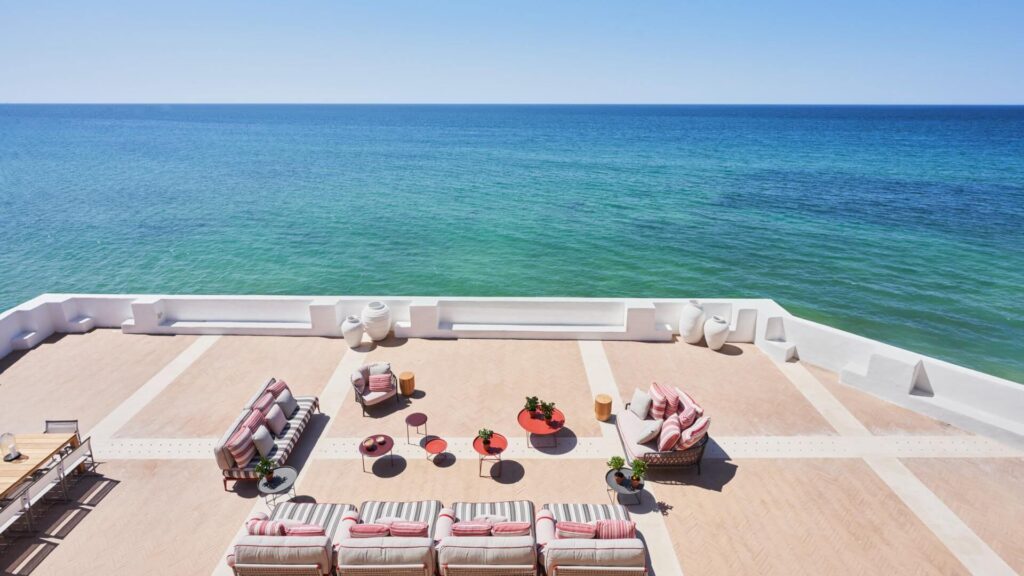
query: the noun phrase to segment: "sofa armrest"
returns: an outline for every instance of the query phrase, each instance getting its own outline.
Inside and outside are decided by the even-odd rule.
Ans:
[[[454,511],[449,508],[443,508],[439,513],[438,519],[435,524],[434,537],[435,541],[439,541],[444,538],[450,536],[452,527],[455,521]]]
[[[555,521],[552,513],[549,510],[545,509],[537,513],[536,524],[536,536],[537,544],[542,546],[555,539]]]

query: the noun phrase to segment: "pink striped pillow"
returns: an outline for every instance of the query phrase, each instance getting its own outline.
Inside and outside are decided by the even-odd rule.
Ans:
[[[251,432],[255,432],[256,429],[265,422],[265,416],[261,411],[252,409],[242,422],[241,426],[246,428]]]
[[[284,526],[285,535],[290,536],[322,536],[326,535],[325,529],[321,526],[308,524],[300,524],[296,525]]]
[[[623,539],[636,537],[636,528],[634,522],[627,520],[598,520],[596,524],[597,534],[597,539]]]
[[[693,424],[697,417],[697,414],[693,405],[681,399],[676,414],[679,419],[681,428],[684,429]]]
[[[390,531],[389,526],[382,524],[356,524],[350,528],[350,536],[353,538],[368,538],[388,536]]]
[[[451,528],[453,536],[490,536],[491,532],[491,524],[487,522],[462,521],[454,523]]]
[[[252,459],[256,453],[256,448],[252,438],[252,433],[246,427],[240,427],[228,440],[225,446],[238,466],[244,468]]]
[[[681,437],[677,446],[676,450],[683,450],[691,447],[695,445],[707,434],[710,424],[710,417],[702,416],[682,433]]]
[[[597,527],[593,524],[565,521],[558,521],[556,525],[556,538],[561,539],[579,538],[582,539],[591,539],[595,538],[597,531]]]
[[[492,527],[491,534],[495,536],[528,536],[531,532],[531,524],[528,522],[499,522]]]
[[[704,410],[690,395],[683,391],[679,388],[675,388],[676,391],[679,395],[682,402],[692,405],[695,411],[698,416],[702,416],[704,414]]]
[[[390,532],[391,536],[400,537],[428,537],[429,526],[426,522],[412,521],[395,521],[390,526]]]
[[[259,520],[253,519],[246,523],[246,528],[249,535],[260,536],[283,536],[286,532],[285,525],[281,522],[270,520]]]
[[[666,399],[666,414],[672,414],[677,412],[680,404],[680,397],[675,388],[668,385],[657,384]]]
[[[274,395],[269,392],[265,392],[262,396],[254,402],[252,409],[253,409],[265,414],[274,403],[275,398]]]
[[[277,380],[268,386],[267,385],[266,391],[272,394],[275,399],[283,390],[288,389],[288,387],[286,382],[282,380]]]
[[[681,428],[679,419],[677,415],[673,414],[666,418],[661,430],[658,443],[658,450],[663,452],[673,450],[678,443],[681,435]]]
[[[658,383],[652,382],[648,392],[652,402],[650,410],[651,417],[655,419],[664,419],[666,415],[668,401],[667,397]]]
[[[391,374],[379,374],[369,376],[369,390],[372,392],[388,392],[392,390],[392,378]]]

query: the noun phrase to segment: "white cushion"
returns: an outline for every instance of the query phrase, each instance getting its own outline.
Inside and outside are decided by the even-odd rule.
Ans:
[[[478,515],[471,520],[477,522],[488,522],[494,524],[508,521],[508,517],[506,516],[495,514],[481,514],[483,515]]]
[[[252,435],[253,443],[255,444],[257,452],[264,457],[268,457],[271,452],[274,448],[274,438],[268,429],[265,425],[260,425]]]
[[[532,566],[536,564],[536,546],[532,536],[499,537],[464,537],[450,536],[441,540],[438,546],[438,557],[440,565],[521,565]]]
[[[280,393],[275,402],[281,409],[285,417],[289,419],[294,416],[298,408],[298,403],[294,398],[290,390],[286,389]]]
[[[369,365],[369,375],[376,375],[387,374],[391,373],[391,368],[390,363],[386,362],[380,362]]]
[[[287,425],[287,420],[280,405],[275,403],[268,411],[265,418],[265,424],[275,437],[280,436]]]
[[[655,420],[644,420],[638,436],[634,441],[638,444],[644,444],[653,440],[658,437],[664,421],[662,420]]]
[[[630,405],[629,409],[642,420],[647,418],[649,413],[652,402],[652,400],[648,393],[639,389],[635,389]]]
[[[637,568],[645,567],[645,549],[642,540],[635,539],[558,539],[548,542],[542,550],[544,566],[549,574],[553,574],[553,567],[560,566],[632,567]]]
[[[410,564],[429,566],[433,566],[432,549],[433,540],[429,538],[389,537],[376,537],[372,538],[351,538],[340,541],[338,545],[338,566],[383,565]]]
[[[245,535],[234,546],[235,565],[318,565],[323,574],[330,574],[332,569],[332,546],[330,538],[326,536],[253,536]]]

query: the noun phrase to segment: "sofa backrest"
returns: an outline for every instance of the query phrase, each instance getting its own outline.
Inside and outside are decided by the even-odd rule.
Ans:
[[[259,536],[245,535],[234,545],[234,560],[236,565],[259,565],[264,566],[287,565],[316,565],[322,574],[331,574],[333,569],[332,543],[328,536]]]
[[[257,391],[246,403],[243,407],[244,411],[245,410],[251,409],[255,403],[266,391],[267,387],[276,382],[276,378],[271,377],[265,384],[260,387]]]

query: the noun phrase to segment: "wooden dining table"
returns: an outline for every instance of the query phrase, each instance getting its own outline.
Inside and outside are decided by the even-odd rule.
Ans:
[[[0,499],[6,498],[25,479],[29,477],[47,463],[66,446],[77,447],[78,439],[75,433],[39,433],[35,434],[16,434],[15,439],[16,448],[22,454],[18,459],[12,462],[5,462],[0,459]]]

